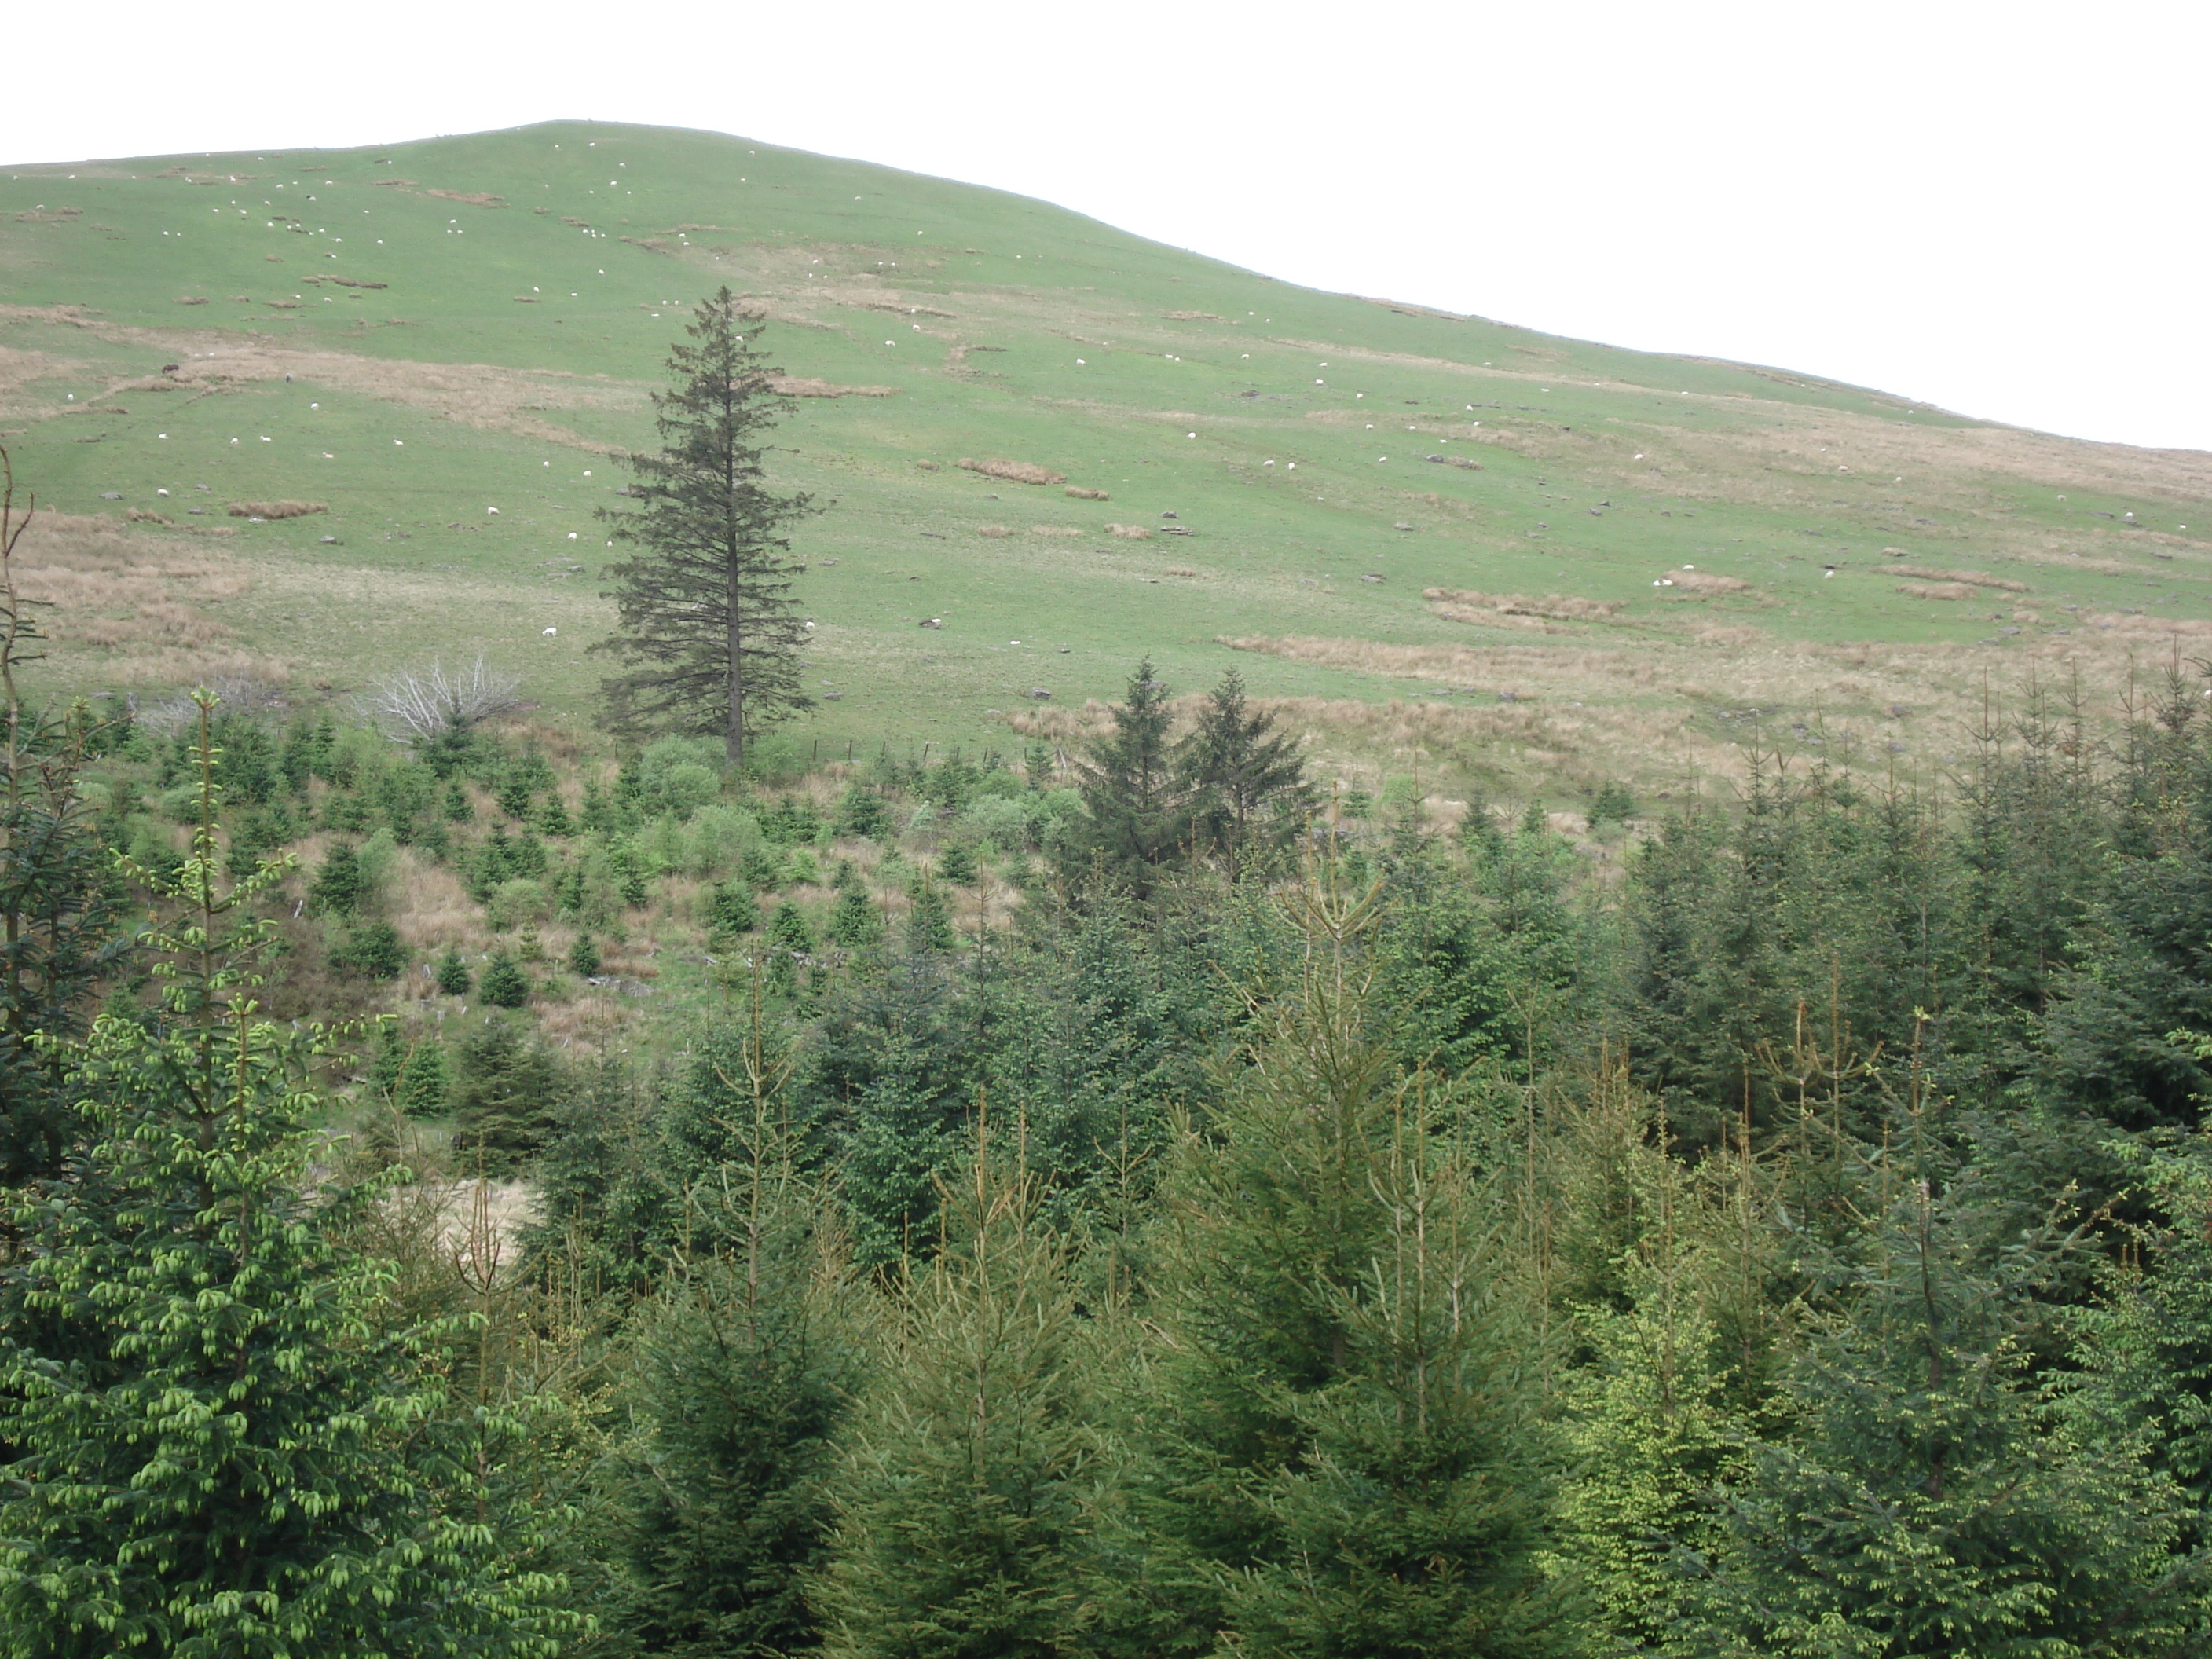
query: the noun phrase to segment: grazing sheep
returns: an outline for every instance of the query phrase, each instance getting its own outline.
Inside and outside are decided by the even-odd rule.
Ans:
[[[549,626],[543,630],[543,636],[547,637],[556,637],[558,629],[553,626]]]

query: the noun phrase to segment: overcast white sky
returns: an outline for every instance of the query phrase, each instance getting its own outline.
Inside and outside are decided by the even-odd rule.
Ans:
[[[0,162],[219,149],[375,143],[570,116],[701,127],[990,185],[1050,199],[1128,229],[1305,284],[1401,298],[1627,346],[1747,359],[1873,386],[1984,416],[2093,439],[2212,450],[2212,231],[2207,228],[2212,6],[2124,0],[1865,0],[1848,4],[1420,0],[1325,7],[1125,0],[1080,5],[750,4],[727,0],[590,9],[405,0],[323,9],[241,0],[210,12],[131,0],[104,9],[18,8],[7,29],[12,70],[0,106]]]

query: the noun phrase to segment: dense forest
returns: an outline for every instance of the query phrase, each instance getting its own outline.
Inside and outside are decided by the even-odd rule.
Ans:
[[[814,761],[773,741],[732,769],[713,739],[562,752],[525,717],[454,718],[425,740],[240,689],[165,708],[45,704],[21,685],[21,626],[8,635],[0,1011],[0,1652],[10,1655],[1396,1655],[2190,1656],[2212,1643],[2212,1152],[2202,1128],[2212,1041],[2212,738],[2201,680],[2179,667],[2112,744],[2031,695],[1940,782],[1802,764],[1753,746],[1747,781],[1654,822],[1608,790],[1618,858],[1595,861],[1528,806],[1328,788],[1233,678],[1183,704],[1144,666],[1087,746]],[[694,989],[645,996],[648,937]]]

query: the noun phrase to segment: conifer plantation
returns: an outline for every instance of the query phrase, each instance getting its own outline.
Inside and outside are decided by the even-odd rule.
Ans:
[[[814,753],[770,726],[793,700],[783,528],[803,507],[745,472],[768,372],[726,294],[703,313],[664,416],[670,470],[641,469],[624,614],[681,603],[700,628],[616,686],[636,730],[588,734],[457,702],[434,732],[396,733],[342,704],[228,687],[176,703],[43,697],[36,617],[1,583],[0,934],[0,1656],[455,1655],[1588,1659],[2184,1659],[2212,1647],[2212,737],[2204,672],[2179,661],[2109,744],[2025,690],[1940,780],[1747,750],[1745,780],[1655,815],[1609,784],[1577,844],[1535,800],[1443,802],[1411,778],[1336,783],[1238,678],[1177,688],[1145,661],[1090,733],[1054,748]]]

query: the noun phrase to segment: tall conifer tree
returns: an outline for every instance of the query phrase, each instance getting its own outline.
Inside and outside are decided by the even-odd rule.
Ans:
[[[1086,814],[1085,833],[1071,838],[1063,859],[1070,875],[1079,878],[1094,871],[1125,886],[1140,898],[1151,893],[1159,867],[1175,858],[1188,833],[1185,794],[1170,740],[1170,693],[1147,659],[1139,664],[1128,683],[1125,702],[1113,708],[1114,730],[1094,744],[1080,771],[1079,787]]]
[[[1139,1433],[1152,1452],[1131,1518],[1157,1568],[1146,1596],[1109,1602],[1105,1623],[1131,1652],[1175,1651],[1213,1630],[1234,1631],[1233,1651],[1258,1656],[1457,1656],[1526,1659],[1572,1647],[1567,1607],[1538,1561],[1548,1504],[1544,1437],[1523,1361],[1529,1340],[1493,1246],[1484,1187],[1449,1136],[1425,1079],[1401,1070],[1374,1025],[1373,898],[1308,893],[1296,903],[1305,959],[1279,994],[1253,997],[1254,1040],[1208,1124],[1185,1135],[1167,1185],[1158,1267],[1161,1342],[1149,1423]]]
[[[665,1176],[683,1176],[681,1249],[671,1249],[665,1288],[641,1321],[635,1403],[647,1432],[621,1472],[617,1550],[628,1569],[618,1621],[641,1652],[735,1659],[810,1649],[819,1632],[803,1594],[805,1577],[823,1558],[830,1517],[831,1437],[863,1378],[839,1242],[824,1224],[834,1207],[798,1168],[799,1141],[787,1112],[791,1060],[755,982],[749,1029],[733,1041],[721,1033],[701,1057],[690,1088],[672,1103],[670,1136],[659,1159]]]
[[[804,631],[789,592],[795,572],[786,528],[814,510],[807,493],[778,494],[767,483],[765,432],[784,414],[788,400],[772,388],[779,370],[757,344],[764,319],[744,309],[726,285],[701,304],[685,331],[694,343],[673,345],[668,362],[672,389],[653,394],[661,451],[628,457],[640,506],[605,514],[615,538],[637,550],[606,572],[618,609],[617,632],[599,646],[631,665],[605,687],[614,713],[629,726],[720,735],[729,765],[742,763],[747,738],[811,703],[800,690],[798,654]]]
[[[1193,827],[1200,843],[1221,860],[1232,881],[1248,867],[1280,855],[1295,839],[1313,802],[1300,744],[1294,735],[1277,729],[1272,712],[1251,708],[1241,677],[1232,667],[1199,709],[1195,726],[1179,749],[1179,763],[1193,797]]]
[[[1065,1244],[1044,1224],[1033,1183],[993,1150],[980,1122],[973,1164],[964,1178],[948,1183],[943,1249],[902,1289],[876,1385],[859,1409],[836,1486],[839,1516],[835,1562],[816,1587],[826,1659],[1055,1659],[1085,1652],[1079,1559],[1086,1525],[1082,1477],[1089,1452],[1082,1330]]]

